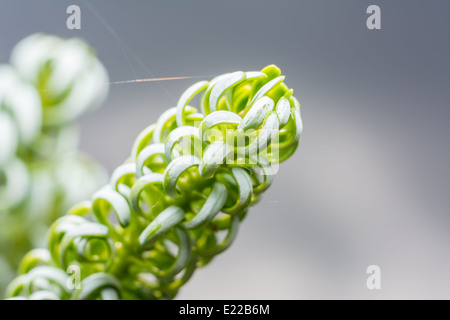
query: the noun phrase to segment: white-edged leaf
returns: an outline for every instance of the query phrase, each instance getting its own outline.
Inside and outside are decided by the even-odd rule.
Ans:
[[[136,173],[138,178],[142,177],[144,173],[144,165],[147,160],[151,157],[157,155],[164,156],[165,158],[165,145],[161,143],[156,143],[158,144],[152,144],[147,146],[138,154],[136,162]]]
[[[216,181],[213,186],[210,194],[200,210],[193,219],[183,224],[186,229],[195,229],[203,226],[213,220],[213,219],[220,211],[227,200],[228,194],[226,187],[220,182]]]
[[[142,214],[142,210],[139,204],[140,195],[144,189],[154,184],[159,184],[163,185],[164,180],[164,176],[159,173],[151,173],[146,175],[139,178],[134,184],[131,190],[130,197],[130,204],[136,213]]]
[[[222,211],[226,213],[232,214],[236,214],[240,212],[244,208],[248,206],[250,202],[253,190],[252,182],[247,172],[243,169],[239,167],[232,167],[232,173],[238,188],[239,196],[236,202],[233,206],[227,208],[223,208]]]
[[[232,124],[237,126],[241,123],[242,119],[240,116],[233,112],[229,111],[225,111],[221,110],[222,111],[217,111],[210,114],[206,116],[199,126],[200,136],[204,142],[206,132],[213,127],[222,124]]]
[[[267,83],[262,87],[261,87],[252,99],[250,103],[250,105],[251,105],[266,94],[268,92],[276,86],[284,81],[285,77],[286,76],[280,76],[278,77],[273,79]]]
[[[245,80],[246,76],[244,72],[238,71],[229,74],[225,77],[222,78],[216,82],[211,91],[209,98],[209,106],[211,113],[215,112],[217,108],[217,104],[219,100],[223,93],[231,87]]]
[[[105,203],[110,206],[114,211],[116,215],[118,221],[123,228],[129,225],[131,217],[130,207],[125,197],[121,194],[113,189],[110,185],[106,185],[101,189],[94,194],[92,201],[92,207],[95,214],[99,222],[109,225],[110,223],[105,215],[109,212],[105,210]]]
[[[199,166],[199,171],[200,175],[206,178],[211,178],[219,167],[223,164],[226,157],[232,150],[226,142],[220,141],[215,141],[207,146],[205,150]]]
[[[176,225],[184,219],[184,210],[177,206],[172,205],[160,213],[158,215],[144,230],[139,237],[139,242],[143,247],[149,246],[153,243],[170,229]]]
[[[263,97],[256,101],[249,110],[242,120],[238,127],[239,132],[245,131],[249,129],[256,129],[262,124],[264,120],[268,115],[274,108],[274,103],[272,99],[264,95]]]
[[[176,107],[174,107],[167,110],[158,118],[153,134],[153,143],[163,143],[163,141],[161,141],[161,135],[164,128],[168,121],[170,121],[176,118],[176,115],[177,111]]]
[[[189,155],[185,155],[172,160],[169,164],[166,169],[164,173],[164,187],[168,195],[175,198],[177,197],[176,192],[176,184],[181,174],[186,170],[194,166],[199,165],[200,161],[197,157]]]
[[[117,191],[118,191],[119,182],[123,177],[130,176],[135,176],[136,174],[136,164],[134,163],[126,163],[116,168],[113,173],[111,177],[110,182],[111,187]]]
[[[276,106],[276,111],[280,122],[279,124],[280,128],[284,127],[288,121],[289,120],[290,112],[290,104],[287,98],[281,97],[277,103]]]
[[[183,93],[178,101],[176,109],[177,110],[176,115],[176,121],[178,126],[180,127],[184,125],[183,120],[183,113],[184,109],[193,97],[204,90],[208,87],[209,83],[208,81],[201,81],[196,83],[191,86],[186,90]]]
[[[191,126],[181,126],[171,131],[167,138],[167,140],[165,144],[165,154],[168,159],[172,159],[172,150],[175,144],[180,140],[187,137],[196,138],[200,139],[199,130],[198,128]]]

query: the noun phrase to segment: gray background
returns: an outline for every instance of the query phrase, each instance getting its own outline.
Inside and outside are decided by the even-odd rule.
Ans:
[[[450,114],[450,1],[442,1],[172,1],[32,1],[2,0],[0,4],[0,62],[7,62],[11,48],[22,38],[34,32],[43,31],[67,37],[78,36],[86,39],[97,51],[109,72],[111,81],[153,77],[184,76],[204,76],[208,79],[215,75],[236,70],[257,70],[273,62],[280,67],[301,103],[305,129],[298,152],[282,165],[274,183],[257,206],[252,209],[233,246],[206,268],[198,271],[178,298],[204,299],[315,298],[450,298],[450,208],[449,193],[450,171],[449,160]],[[145,127],[156,120],[162,111],[174,105],[185,88],[199,79],[112,85],[106,105],[83,118],[81,147],[111,170],[128,157],[134,137]],[[382,30],[370,31],[366,28],[366,9],[371,3],[380,5],[382,13]],[[82,30],[66,30],[66,9],[69,4],[79,4],[82,11]],[[366,267],[373,264],[380,265],[382,272],[382,289],[371,291],[366,288]]]

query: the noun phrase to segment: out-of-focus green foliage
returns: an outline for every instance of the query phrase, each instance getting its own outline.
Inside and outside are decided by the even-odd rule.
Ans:
[[[104,170],[94,161],[79,151],[77,146],[79,134],[76,121],[83,113],[100,105],[105,99],[108,89],[108,77],[104,68],[88,45],[80,39],[62,39],[51,35],[34,34],[19,42],[12,52],[10,64],[0,65],[0,289],[9,281],[20,260],[27,251],[34,247],[44,245],[47,227],[75,203],[90,196],[105,180]]]
[[[129,160],[115,170],[108,184],[95,193],[90,201],[80,203],[53,224],[49,232],[47,249],[31,250],[22,261],[19,275],[8,287],[7,294],[8,298],[50,299],[172,299],[197,268],[204,266],[231,245],[250,206],[256,203],[261,195],[271,185],[278,164],[291,156],[297,148],[302,130],[299,102],[292,96],[293,90],[286,86],[278,68],[270,65],[260,72],[235,72],[222,75],[210,81],[201,81],[191,86],[182,94],[177,106],[166,111],[155,123],[144,130],[136,139]],[[189,105],[201,94],[199,109]],[[77,283],[77,269],[81,282]],[[76,273],[69,277],[68,270]]]

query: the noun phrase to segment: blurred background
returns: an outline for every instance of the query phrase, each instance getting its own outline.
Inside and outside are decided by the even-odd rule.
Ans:
[[[204,269],[198,271],[177,297],[188,299],[348,299],[450,298],[450,168],[448,161],[450,154],[450,3],[446,1],[380,1],[345,0],[337,1],[136,1],[45,1],[2,0],[0,4],[0,62],[7,62],[12,48],[19,40],[32,33],[45,32],[64,37],[82,37],[93,47],[109,72],[110,82],[155,77],[195,76],[200,78],[182,80],[111,85],[109,97],[104,105],[81,119],[81,148],[111,171],[129,156],[134,139],[141,130],[155,121],[164,110],[175,105],[183,90],[196,81],[234,70],[256,70],[273,63],[279,66],[302,106],[304,133],[296,154],[282,165],[273,185],[264,195],[263,200],[252,208],[233,246]],[[68,30],[66,9],[71,3],[81,7],[81,30]],[[381,7],[381,30],[368,30],[366,9],[372,3]],[[378,265],[381,269],[381,290],[369,290],[366,285],[368,265]]]

